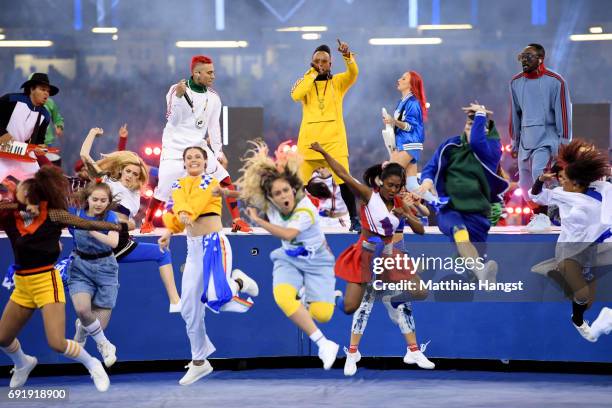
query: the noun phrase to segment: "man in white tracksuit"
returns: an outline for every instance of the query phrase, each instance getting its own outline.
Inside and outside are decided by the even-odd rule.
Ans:
[[[154,228],[151,222],[157,209],[170,198],[172,184],[179,178],[185,175],[182,153],[187,147],[198,146],[206,150],[208,158],[206,172],[219,180],[222,187],[234,189],[230,176],[223,165],[226,161],[222,151],[222,145],[219,121],[222,105],[219,95],[211,87],[215,78],[214,64],[210,57],[201,55],[192,57],[191,66],[191,77],[188,81],[182,80],[171,87],[166,96],[167,110],[166,116],[167,122],[163,132],[161,153],[157,185],[140,232],[151,232]],[[235,198],[227,197],[226,202],[233,220],[232,231],[250,232],[251,228],[240,218],[238,206]]]

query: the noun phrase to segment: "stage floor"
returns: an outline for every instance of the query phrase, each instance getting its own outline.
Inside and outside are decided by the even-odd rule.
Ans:
[[[354,408],[378,406],[401,407],[505,407],[538,408],[546,406],[575,408],[581,406],[592,408],[610,406],[610,390],[612,386],[612,376],[592,375],[443,371],[427,371],[415,369],[397,370],[376,370],[360,369],[353,378],[344,377],[342,369],[326,371],[318,369],[218,371],[190,386],[183,387],[177,384],[183,372],[111,375],[112,384],[108,392],[98,394],[88,376],[56,377],[32,377],[27,388],[64,387],[68,389],[68,401],[62,402],[62,406],[96,408],[128,407],[132,408],[169,407],[273,407],[288,408],[333,406]],[[47,407],[49,403],[21,400],[14,406],[25,407]],[[3,402],[7,401],[6,396],[7,388],[2,388]]]

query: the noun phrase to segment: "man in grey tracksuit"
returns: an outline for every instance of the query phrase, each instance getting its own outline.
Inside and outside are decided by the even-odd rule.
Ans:
[[[559,145],[570,143],[572,136],[571,122],[572,110],[568,88],[564,79],[557,73],[545,67],[544,63],[545,51],[540,44],[530,44],[517,56],[522,66],[522,72],[514,76],[510,84],[511,100],[511,113],[509,129],[512,141],[512,154],[514,158],[518,157],[519,185],[525,194],[532,186],[534,182],[543,172],[552,159],[557,156]]]

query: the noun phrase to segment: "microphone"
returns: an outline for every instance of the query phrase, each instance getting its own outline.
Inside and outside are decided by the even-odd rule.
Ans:
[[[192,110],[194,109],[193,102],[190,97],[187,93],[186,91],[184,95],[183,95],[186,101]]]

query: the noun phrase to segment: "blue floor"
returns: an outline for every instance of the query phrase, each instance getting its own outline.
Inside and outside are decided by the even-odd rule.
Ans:
[[[612,407],[612,376],[594,375],[518,373],[451,371],[397,370],[384,371],[361,369],[353,378],[345,378],[340,368],[325,372],[321,369],[285,369],[277,370],[218,371],[190,386],[184,387],[177,384],[182,373],[156,373],[111,375],[112,386],[107,393],[98,393],[87,376],[60,377],[32,377],[28,383],[28,388],[65,387],[69,390],[69,401],[60,405],[91,408],[138,407],[194,407],[278,407],[287,408],[310,407],[429,407],[511,407],[515,408],[546,407]],[[21,401],[6,405],[6,383],[4,379],[0,406],[31,407],[61,406],[56,404]]]

